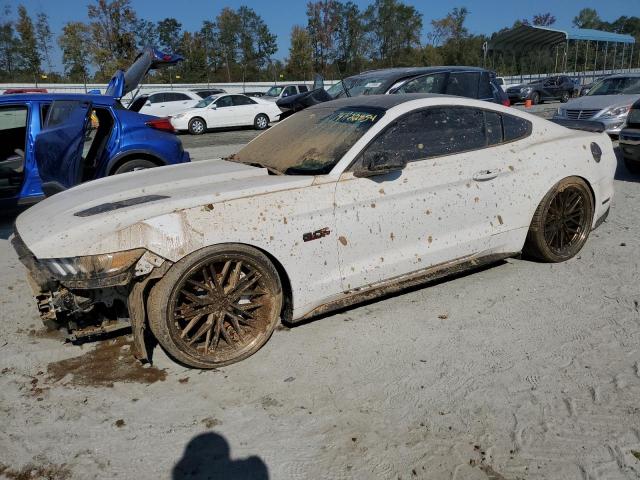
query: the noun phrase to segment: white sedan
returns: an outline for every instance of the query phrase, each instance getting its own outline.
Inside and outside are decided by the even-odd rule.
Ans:
[[[277,121],[281,113],[280,109],[272,102],[239,94],[212,95],[197,103],[194,107],[173,115],[170,119],[174,128],[179,131],[188,131],[192,134],[197,135],[205,133],[208,128],[215,128],[246,126],[253,126],[257,129],[262,130],[267,128],[271,122]]]
[[[252,141],[232,157],[134,172],[85,183],[47,199],[18,216],[13,243],[33,282],[40,314],[45,321],[69,326],[75,338],[132,326],[135,356],[149,359],[144,340],[149,331],[173,358],[192,367],[213,368],[242,360],[257,351],[269,338],[280,320],[292,323],[427,281],[524,253],[543,262],[562,262],[580,252],[592,230],[607,217],[613,194],[613,178],[617,163],[610,138],[606,134],[571,130],[521,111],[466,98],[431,95],[387,95],[349,98],[316,105],[291,116]]]

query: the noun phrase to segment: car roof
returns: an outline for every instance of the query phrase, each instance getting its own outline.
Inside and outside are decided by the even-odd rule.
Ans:
[[[402,78],[407,76],[411,76],[448,71],[460,71],[489,72],[489,71],[480,67],[466,66],[433,66],[429,67],[414,67],[392,68],[368,70],[352,76],[365,76],[378,77],[382,75],[387,76],[395,76],[398,78]]]
[[[460,99],[460,97],[450,95],[434,94],[393,94],[391,95],[361,95],[354,97],[348,97],[321,103],[308,108],[311,109],[320,109],[329,107],[335,110],[343,108],[376,108],[388,110],[398,105],[415,100],[433,98],[455,98]]]
[[[3,103],[26,102],[37,101],[51,102],[55,100],[82,101],[89,101],[96,104],[109,105],[113,104],[117,101],[113,97],[104,95],[73,94],[57,93],[29,93],[27,94],[20,94],[0,95],[0,102]]]

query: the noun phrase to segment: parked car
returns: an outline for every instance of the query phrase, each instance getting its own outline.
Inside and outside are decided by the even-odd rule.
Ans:
[[[302,93],[308,92],[309,90],[307,86],[303,84],[293,84],[289,85],[283,85],[279,86],[275,85],[269,88],[262,96],[263,99],[268,100],[274,102],[281,98],[283,98]]]
[[[277,121],[281,113],[280,109],[272,102],[239,94],[224,94],[220,95],[214,95],[200,101],[193,107],[172,116],[170,120],[174,128],[179,131],[187,131],[195,136],[205,133],[207,129],[224,127],[253,126],[259,130],[266,129],[271,122]]]
[[[595,84],[585,96],[571,100],[565,105],[559,108],[553,118],[566,119],[578,122],[598,121],[604,124],[606,132],[611,135],[618,135],[626,121],[628,113],[633,103],[640,98],[640,74],[632,74],[628,73],[608,76]]]
[[[226,93],[226,90],[219,88],[209,88],[205,89],[192,89],[193,93],[194,92],[202,99],[206,98],[212,95],[215,95],[222,94]]]
[[[197,92],[187,89],[174,89],[172,90],[165,90],[149,92],[137,97],[130,103],[129,108],[143,114],[164,117],[168,117],[192,107],[203,98]]]
[[[317,77],[312,91],[278,100],[277,104],[283,112],[282,119],[309,106],[335,99],[365,95],[416,93],[435,93],[461,96],[493,102],[509,106],[509,101],[506,95],[495,79],[495,73],[476,67],[413,67],[411,68],[395,68],[366,71],[338,82],[325,91],[321,77]]]
[[[530,83],[509,87],[506,92],[512,104],[531,100],[531,103],[535,105],[548,100],[559,100],[565,104],[571,98],[572,98],[575,86],[569,77],[564,75],[543,78]]]
[[[637,100],[632,106],[627,118],[626,124],[619,134],[619,143],[626,167],[632,173],[640,173],[640,100]]]
[[[114,76],[106,95],[60,94],[19,94],[0,97],[0,208],[8,208],[35,203],[48,195],[90,179],[156,166],[188,162],[189,157],[167,120],[138,114],[123,108],[118,100],[134,87],[149,69],[174,62],[176,57],[168,56],[149,49],[141,55],[127,72],[119,72]]]
[[[39,312],[45,321],[71,326],[74,338],[123,327],[123,319],[130,318],[136,357],[148,359],[143,332],[150,332],[173,358],[191,367],[212,368],[237,362],[253,354],[267,341],[281,319],[293,323],[430,280],[524,253],[548,263],[570,260],[583,248],[591,230],[605,218],[611,203],[616,159],[609,136],[568,129],[521,111],[467,98],[435,95],[355,96],[313,106],[267,130],[226,161],[212,160],[125,175],[82,185],[46,200],[18,217],[13,244],[35,285]]]
[[[4,90],[3,94],[5,95],[12,94],[16,94],[37,93],[48,93],[48,90],[44,88],[14,88],[12,89],[8,89]]]

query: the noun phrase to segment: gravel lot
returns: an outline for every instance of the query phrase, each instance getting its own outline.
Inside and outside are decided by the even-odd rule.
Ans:
[[[377,301],[289,329],[281,327],[263,349],[244,362],[215,371],[201,372],[178,366],[156,348],[154,367],[141,367],[132,360],[126,337],[82,346],[64,345],[56,335],[43,331],[21,266],[9,244],[12,218],[0,222],[0,369],[0,475],[10,479],[164,478],[331,479],[342,478],[525,479],[634,479],[640,476],[640,295],[638,280],[640,259],[640,177],[631,177],[621,165],[616,176],[616,195],[609,220],[592,234],[580,256],[564,264],[549,265],[514,259],[483,270]],[[186,146],[201,155],[214,138],[218,150],[240,144],[256,133],[250,130],[184,138]]]

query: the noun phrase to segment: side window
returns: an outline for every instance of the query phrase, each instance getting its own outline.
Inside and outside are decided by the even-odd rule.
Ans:
[[[48,110],[49,112],[50,105],[49,103],[45,103],[40,105],[40,127],[43,128],[45,123],[45,119],[47,118]]]
[[[501,115],[495,112],[486,111],[484,112],[485,118],[485,124],[487,139],[487,145],[492,146],[503,142],[503,135],[502,122]]]
[[[168,92],[164,94],[164,102],[168,102],[181,101],[190,100],[190,97],[185,94],[181,93],[173,92]]]
[[[474,98],[478,98],[478,93],[479,73],[473,72],[452,72],[449,76],[447,84],[446,94]]]
[[[305,85],[298,85],[298,89],[300,93],[308,92],[308,87]]]
[[[478,99],[486,99],[493,98],[494,94],[491,85],[491,79],[489,73],[483,72],[480,77],[480,82],[478,94]]]
[[[218,108],[230,107],[233,105],[231,96],[226,96],[219,98],[216,102],[217,109]]]
[[[282,95],[283,97],[287,96],[294,95],[297,93],[296,88],[295,86],[290,86],[286,88],[285,89]]]
[[[511,141],[526,137],[530,135],[532,131],[532,125],[529,121],[506,114],[502,115],[504,134],[504,141]]]
[[[365,151],[364,157],[382,155],[400,157],[408,162],[444,155],[452,154],[485,147],[487,143],[487,138],[485,132],[484,113],[481,109],[458,107],[446,107],[442,108],[433,108],[411,113],[401,118],[395,123],[384,131]]]
[[[408,81],[393,93],[443,93],[446,79],[446,73],[440,73],[438,74],[426,75],[415,78]]]
[[[256,103],[256,102],[249,98],[245,96],[241,95],[234,95],[232,96],[233,100],[233,104],[236,106],[251,105]]]
[[[148,99],[152,104],[161,103],[164,101],[164,94],[160,93],[158,93],[150,95]]]

